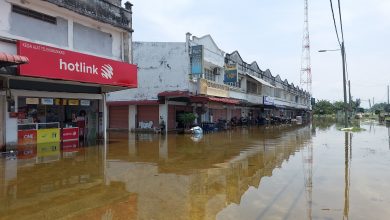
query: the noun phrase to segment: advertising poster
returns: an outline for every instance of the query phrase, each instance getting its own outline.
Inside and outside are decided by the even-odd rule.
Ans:
[[[48,129],[39,129],[37,132],[37,143],[47,143],[56,142],[60,142],[60,129],[58,128],[50,128]]]

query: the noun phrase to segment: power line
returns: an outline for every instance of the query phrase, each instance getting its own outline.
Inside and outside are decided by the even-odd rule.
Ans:
[[[330,4],[331,8],[333,21],[336,34],[338,42],[341,48],[341,43],[339,37],[338,31],[335,18],[334,13],[332,0],[330,0]]]
[[[339,17],[340,21],[340,25],[342,40],[343,43],[344,41],[343,27],[342,20],[341,9],[340,0],[338,0]]]

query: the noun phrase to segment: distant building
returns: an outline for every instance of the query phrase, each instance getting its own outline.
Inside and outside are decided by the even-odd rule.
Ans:
[[[255,62],[248,64],[242,60],[237,50],[229,55],[219,48],[209,34],[199,38],[187,33],[185,42],[133,42],[134,61],[138,66],[139,75],[138,79],[139,83],[138,89],[124,90],[108,94],[109,116],[109,128],[116,129],[137,129],[146,122],[152,122],[152,126],[157,127],[161,117],[167,124],[167,131],[184,127],[178,119],[180,114],[187,112],[194,112],[197,116],[195,124],[216,123],[220,120],[228,120],[245,118],[245,120],[254,121],[260,117],[275,116],[292,118],[310,111],[310,94],[289,83],[278,76],[274,77],[269,70],[262,71]]]
[[[99,136],[105,136],[106,120],[106,108],[105,93],[118,90],[132,88],[137,86],[136,66],[132,64],[132,6],[129,2],[125,3],[125,8],[121,7],[121,0],[96,0],[74,1],[53,0],[25,1],[10,0],[0,2],[0,148],[6,143],[11,145],[38,144],[49,142],[59,142],[69,140],[86,140],[95,139]]]

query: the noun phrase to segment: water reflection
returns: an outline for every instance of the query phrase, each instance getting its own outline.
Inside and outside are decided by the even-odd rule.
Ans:
[[[81,143],[73,142],[62,144],[53,143],[42,145],[18,146],[14,157],[0,158],[0,219],[55,219],[59,218],[80,219],[248,219],[285,219],[348,218],[353,214],[350,210],[353,205],[360,207],[360,202],[350,199],[350,191],[355,199],[359,194],[351,183],[352,151],[352,137],[355,145],[360,145],[359,150],[354,149],[354,161],[362,161],[362,144],[370,143],[368,138],[362,140],[347,133],[338,131],[331,125],[322,131],[318,123],[315,127],[286,125],[273,127],[239,128],[225,132],[213,133],[201,136],[183,135],[130,134],[121,132],[110,132],[108,142],[96,143],[90,147],[83,147]],[[362,166],[357,162],[355,172],[362,170]],[[390,178],[383,176],[381,181],[385,182]],[[378,133],[383,134],[383,130],[378,126]],[[360,185],[359,189],[366,188]]]

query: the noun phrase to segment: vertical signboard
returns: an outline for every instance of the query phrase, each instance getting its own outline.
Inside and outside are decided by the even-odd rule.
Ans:
[[[235,64],[226,64],[225,67],[224,82],[227,83],[234,83],[238,81],[238,76],[237,65]]]
[[[195,75],[199,75],[203,73],[203,60],[204,54],[203,45],[197,45],[191,47],[191,73]]]

